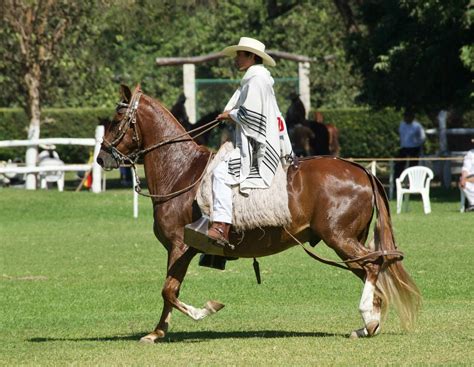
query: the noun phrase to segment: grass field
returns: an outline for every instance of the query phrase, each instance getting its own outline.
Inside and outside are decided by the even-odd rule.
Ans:
[[[191,265],[180,296],[185,303],[201,306],[209,299],[217,299],[227,306],[215,316],[196,323],[175,310],[168,336],[161,344],[149,345],[138,344],[138,339],[154,327],[161,313],[161,289],[165,272],[166,253],[152,234],[151,206],[148,199],[140,197],[140,217],[132,219],[132,196],[129,190],[113,190],[100,194],[48,191],[29,192],[16,189],[0,189],[0,366],[29,365],[61,366],[65,365],[182,366],[225,366],[444,365],[474,365],[474,297],[472,264],[474,256],[474,213],[458,213],[457,192],[433,192],[432,197],[432,215],[423,215],[420,201],[411,201],[410,212],[393,216],[396,240],[406,255],[405,265],[422,291],[424,303],[416,329],[408,333],[401,330],[395,314],[390,314],[380,336],[371,339],[351,340],[347,338],[348,332],[363,325],[357,309],[363,285],[352,274],[314,261],[299,248],[259,260],[264,284],[256,285],[251,259],[228,262],[225,272],[199,267],[196,258]],[[316,248],[320,255],[335,258],[323,245]]]

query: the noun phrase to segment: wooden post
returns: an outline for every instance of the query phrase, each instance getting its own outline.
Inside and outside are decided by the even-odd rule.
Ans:
[[[310,62],[299,62],[298,65],[299,89],[299,93],[301,101],[302,101],[306,111],[306,116],[307,118],[311,108],[310,99],[310,78],[309,80],[310,72]]]
[[[133,216],[134,218],[138,218],[138,194],[136,190],[136,172],[133,168],[132,170],[132,180],[133,200]]]
[[[371,172],[375,177],[376,175],[376,162],[374,159],[371,163]]]
[[[104,133],[104,126],[100,125],[96,127],[95,133],[95,137],[96,143],[94,148],[94,152],[92,166],[92,193],[101,193],[101,175],[102,169],[96,161],[97,157],[99,153]]]
[[[190,123],[193,124],[196,122],[196,101],[195,78],[195,65],[193,64],[187,63],[183,65],[183,88],[186,99],[185,104],[186,111],[188,115]]]
[[[447,133],[446,129],[447,125],[447,110],[442,110],[438,113],[439,135],[440,156],[444,157],[448,154]],[[443,175],[443,185],[445,188],[449,188],[451,183],[451,166],[450,161],[446,161],[442,162],[442,168]]]
[[[392,200],[394,195],[394,184],[395,180],[394,175],[394,161],[392,160],[390,160],[389,165],[390,163],[390,167],[389,186],[389,199]]]

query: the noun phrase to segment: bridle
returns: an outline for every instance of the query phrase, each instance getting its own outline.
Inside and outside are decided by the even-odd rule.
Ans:
[[[127,108],[126,113],[119,123],[118,134],[111,143],[104,138],[102,143],[116,161],[120,164],[129,164],[133,170],[136,182],[135,191],[140,195],[159,199],[162,201],[166,201],[187,191],[199,183],[202,179],[214,154],[210,154],[204,170],[198,179],[190,185],[184,188],[169,194],[162,195],[142,193],[140,185],[140,181],[136,171],[136,164],[139,158],[151,151],[168,144],[189,141],[209,131],[222,123],[217,119],[196,128],[173,137],[169,138],[145,148],[135,151],[128,155],[122,153],[117,147],[120,143],[129,129],[133,128],[133,139],[140,147],[140,135],[136,119],[140,99],[143,93],[138,90],[132,97],[129,103],[121,102],[117,103],[116,112],[120,111],[120,109]],[[196,135],[190,135],[195,132],[199,132]]]
[[[133,153],[127,156],[117,149],[118,144],[120,143],[131,126],[134,132],[133,139],[139,146],[140,140],[136,123],[136,116],[140,98],[142,94],[141,92],[137,92],[132,97],[130,103],[121,102],[117,103],[116,112],[119,112],[122,108],[127,108],[125,115],[120,121],[118,129],[119,133],[111,143],[103,137],[103,144],[110,152],[115,160],[122,164],[128,162],[133,165],[136,163],[139,157],[138,152]]]

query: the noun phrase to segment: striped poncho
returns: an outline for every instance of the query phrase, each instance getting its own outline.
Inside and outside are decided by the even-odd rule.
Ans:
[[[235,148],[227,158],[229,175],[227,183],[232,185],[239,184],[241,193],[246,194],[251,189],[262,189],[270,187],[281,158],[293,154],[285,123],[277,104],[273,87],[274,81],[269,72],[263,65],[253,65],[247,71],[243,78],[239,87],[226,106],[225,110],[230,112],[230,117],[237,123]]]

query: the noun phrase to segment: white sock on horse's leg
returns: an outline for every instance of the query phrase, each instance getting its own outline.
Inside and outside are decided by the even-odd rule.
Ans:
[[[367,280],[365,282],[361,299],[359,306],[359,310],[360,312],[366,328],[370,326],[376,325],[376,329],[373,331],[374,335],[379,333],[380,329],[380,323],[381,315],[379,310],[374,310],[374,298],[375,288],[371,281]]]
[[[182,302],[180,302],[182,306],[184,306],[187,310],[186,314],[193,319],[193,320],[198,321],[217,312],[222,308],[224,307],[224,305],[218,302],[214,301],[209,301],[205,304],[204,308],[195,308],[194,306],[188,305]]]

